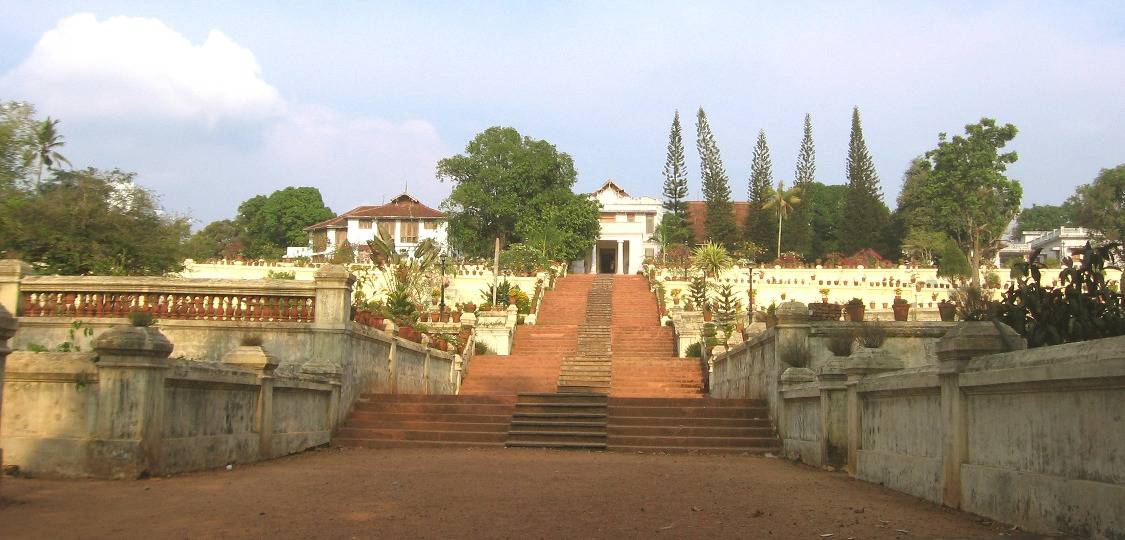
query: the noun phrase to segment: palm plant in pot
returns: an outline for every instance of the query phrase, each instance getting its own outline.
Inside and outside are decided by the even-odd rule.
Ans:
[[[863,300],[859,298],[853,298],[847,302],[844,308],[849,320],[855,322],[860,322],[864,320],[865,308]]]

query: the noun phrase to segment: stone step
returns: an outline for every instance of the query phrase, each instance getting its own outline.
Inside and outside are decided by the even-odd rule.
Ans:
[[[515,396],[469,396],[447,395],[403,394],[386,394],[366,393],[357,398],[356,403],[379,402],[447,402],[493,404],[507,404],[514,405],[516,399]]]
[[[733,427],[772,428],[768,418],[751,419],[747,418],[718,418],[650,417],[632,417],[615,415],[609,425],[611,428],[615,426],[679,427]]]
[[[427,431],[461,431],[484,432],[505,432],[509,429],[508,417],[501,417],[504,421],[483,423],[475,422],[449,421],[436,421],[428,419],[406,420],[387,419],[379,417],[369,419],[355,417],[348,419],[347,428],[380,429],[397,429]]]
[[[694,424],[690,425],[610,425],[606,428],[611,436],[671,437],[734,437],[769,438],[773,436],[773,430],[767,426],[759,427],[751,427],[737,426],[733,427],[719,426],[702,426]]]
[[[385,448],[447,448],[451,447],[464,448],[503,447],[505,442],[479,442],[445,441],[406,440],[390,439],[360,439],[341,437],[334,437],[331,441],[331,446],[346,447],[354,447],[374,449]]]
[[[558,431],[546,429],[547,430],[530,430],[508,431],[506,441],[508,446],[527,446],[537,442],[539,446],[545,443],[596,444],[605,445],[609,436],[603,431]]]
[[[662,406],[626,406],[616,405],[611,401],[609,408],[609,414],[615,416],[644,416],[662,418],[768,418],[768,413],[765,408],[723,407],[701,407],[679,406],[674,407]]]
[[[413,430],[389,428],[364,428],[342,427],[336,431],[336,436],[343,439],[370,439],[393,440],[437,441],[472,442],[501,443],[507,439],[507,433],[503,431],[489,431],[435,430]]]
[[[607,425],[604,420],[600,422],[590,421],[554,420],[550,421],[525,419],[521,418],[513,418],[510,427],[510,432],[544,431],[544,430],[561,432],[565,431],[570,432],[598,432],[603,434],[607,434]],[[504,427],[509,430],[509,425]]]
[[[412,402],[375,402],[357,403],[355,411],[359,412],[412,413],[455,414],[482,414],[489,415],[510,414],[513,406],[504,404],[458,403],[440,402],[434,403]]]
[[[511,410],[506,414],[489,415],[485,414],[463,413],[396,413],[355,411],[349,417],[348,422],[356,421],[360,423],[369,422],[407,423],[415,422],[471,424],[475,423],[484,424],[507,424],[511,417]]]
[[[606,408],[604,404],[588,403],[577,403],[561,401],[559,402],[547,402],[517,403],[514,414],[519,415],[523,415],[531,413],[587,413],[591,414],[604,412]]]
[[[608,398],[604,394],[596,393],[569,393],[564,395],[556,393],[522,393],[517,396],[518,402],[522,405],[537,403],[571,403],[594,404],[604,404],[608,402]]]
[[[774,446],[778,446],[776,438],[770,437],[705,437],[689,436],[685,437],[671,436],[635,436],[609,435],[609,442],[610,446],[651,447],[706,447],[710,448],[729,447],[753,447],[762,448]]]

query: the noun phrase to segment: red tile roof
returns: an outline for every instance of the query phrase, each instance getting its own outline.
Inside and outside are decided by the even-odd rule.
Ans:
[[[445,214],[427,206],[405,193],[396,197],[389,203],[381,205],[366,205],[357,207],[334,218],[312,225],[304,230],[310,230],[332,228],[346,228],[348,218],[409,218],[425,220],[445,218]]]
[[[706,203],[703,201],[687,201],[688,213],[693,233],[694,239],[697,244],[705,243],[707,240],[705,229],[706,209]],[[750,203],[746,201],[734,201],[732,207],[736,226],[740,229],[744,228],[750,211]]]

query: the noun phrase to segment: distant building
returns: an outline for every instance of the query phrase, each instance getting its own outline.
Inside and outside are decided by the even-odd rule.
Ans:
[[[1004,247],[998,251],[995,262],[998,266],[1013,258],[1025,259],[1036,249],[1040,250],[1039,261],[1044,262],[1048,259],[1060,261],[1080,255],[1087,242],[1098,239],[1094,233],[1084,228],[1076,227],[1062,227],[1049,231],[1024,231],[1018,235],[1014,233]]]
[[[656,256],[660,245],[652,239],[663,213],[660,199],[649,197],[632,197],[612,180],[608,180],[598,189],[589,196],[601,204],[600,234],[589,254],[581,260],[572,262],[572,270],[577,272],[630,274],[639,271],[644,258]]]
[[[377,230],[394,240],[396,248],[410,252],[423,240],[431,239],[443,246],[447,240],[447,222],[445,214],[427,206],[408,194],[403,193],[386,204],[360,206],[331,219],[310,226],[305,229],[309,234],[310,247],[289,247],[287,255],[311,257],[314,261],[326,259],[345,241],[351,244],[356,253],[357,263],[371,260],[367,242],[375,237]]]

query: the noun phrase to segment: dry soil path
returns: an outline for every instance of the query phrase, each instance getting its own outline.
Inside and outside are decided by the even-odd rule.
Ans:
[[[137,481],[76,481],[6,478],[0,484],[0,538],[156,538],[247,537],[302,538],[373,537],[390,538],[766,538],[997,538],[1006,528],[877,486],[775,459],[749,456],[650,455],[510,449],[483,450],[413,449],[375,450],[330,449],[224,470]]]

